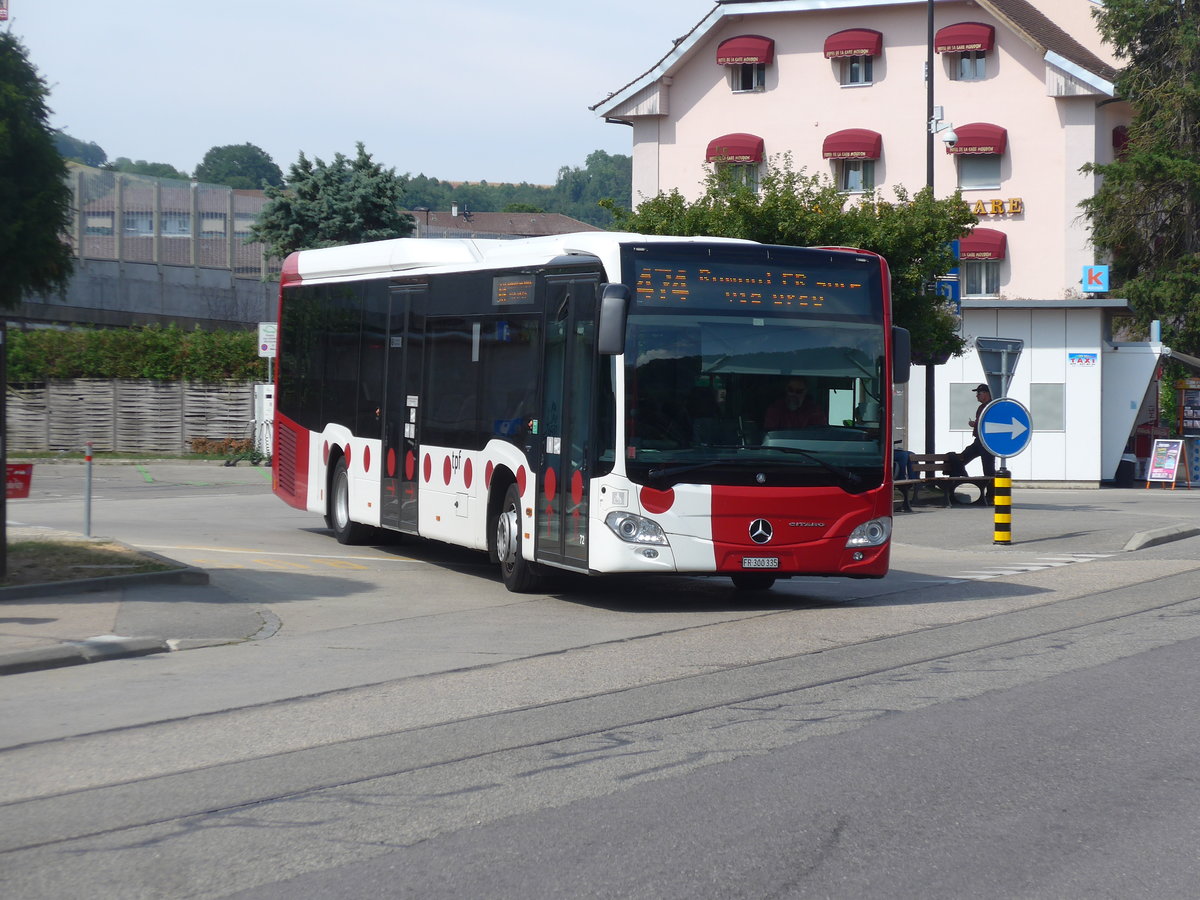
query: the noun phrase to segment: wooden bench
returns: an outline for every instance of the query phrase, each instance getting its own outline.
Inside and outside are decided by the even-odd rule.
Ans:
[[[901,496],[901,506],[904,511],[912,512],[912,501],[916,500],[923,489],[934,490],[940,493],[945,507],[953,506],[955,488],[964,484],[973,485],[979,489],[979,497],[971,505],[989,505],[989,499],[993,489],[993,478],[985,476],[953,476],[945,474],[957,459],[952,453],[939,454],[910,454],[910,471],[912,477],[894,480],[894,486]]]

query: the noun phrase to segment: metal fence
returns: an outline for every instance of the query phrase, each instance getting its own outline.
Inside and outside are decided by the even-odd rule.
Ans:
[[[264,192],[121,173],[71,164],[70,177],[74,200],[74,219],[70,237],[77,257],[84,258],[228,269],[236,276],[261,279],[278,272],[278,261],[268,258],[262,243],[247,243],[252,225],[267,202]]]

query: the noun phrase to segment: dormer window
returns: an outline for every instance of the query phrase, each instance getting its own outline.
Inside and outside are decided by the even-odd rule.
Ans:
[[[984,80],[987,73],[987,56],[993,50],[995,30],[993,26],[975,22],[962,22],[942,28],[936,33],[934,48],[936,52],[948,54],[948,64],[950,76],[953,80],[966,81]]]
[[[719,45],[717,53],[717,63],[728,68],[728,74],[731,90],[735,92],[756,92],[765,90],[766,76],[766,69],[773,61],[774,43],[772,39],[757,35],[742,35],[725,40]]]
[[[849,29],[832,34],[826,38],[824,46],[824,56],[833,61],[839,76],[839,82],[844,86],[857,86],[873,84],[874,72],[873,59],[882,53],[882,36],[880,32],[868,29]]]

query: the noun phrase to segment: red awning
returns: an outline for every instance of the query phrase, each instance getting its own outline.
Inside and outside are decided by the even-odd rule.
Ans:
[[[947,145],[947,152],[954,154],[986,154],[1003,155],[1006,149],[1007,133],[1005,128],[987,123],[973,123],[953,128],[958,138],[953,147]]]
[[[879,133],[864,129],[848,129],[828,135],[823,142],[823,158],[828,159],[878,159],[881,154],[882,139]]]
[[[877,31],[866,29],[848,29],[832,34],[826,38],[824,46],[824,57],[829,58],[835,58],[851,56],[879,56],[882,51],[882,34]]]
[[[973,22],[964,22],[948,26],[937,31],[935,38],[935,52],[950,52],[991,51],[994,43],[994,26]]]
[[[725,40],[717,48],[717,65],[769,64],[773,61],[774,43],[773,39],[757,35],[742,35]]]
[[[764,153],[764,142],[762,138],[755,135],[743,133],[732,133],[713,139],[708,145],[706,155],[706,161],[737,162],[762,162]]]
[[[1114,154],[1117,158],[1123,158],[1126,153],[1129,140],[1128,129],[1125,125],[1118,125],[1112,129],[1112,143]]]
[[[959,259],[964,261],[969,260],[1000,260],[1006,258],[1006,235],[1002,232],[992,229],[977,227],[965,237],[959,240]]]

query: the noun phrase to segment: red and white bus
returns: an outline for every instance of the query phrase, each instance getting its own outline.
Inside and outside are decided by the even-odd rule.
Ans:
[[[739,588],[766,589],[778,578],[797,574],[881,578],[889,565],[892,505],[890,421],[893,383],[908,379],[908,333],[891,325],[889,273],[884,259],[870,252],[773,246],[744,241],[593,232],[508,241],[403,239],[293,253],[281,275],[273,478],[275,494],[297,508],[322,514],[341,543],[368,542],[385,529],[487,551],[511,591],[531,591],[546,572],[728,575]],[[804,420],[777,414],[803,408]]]

